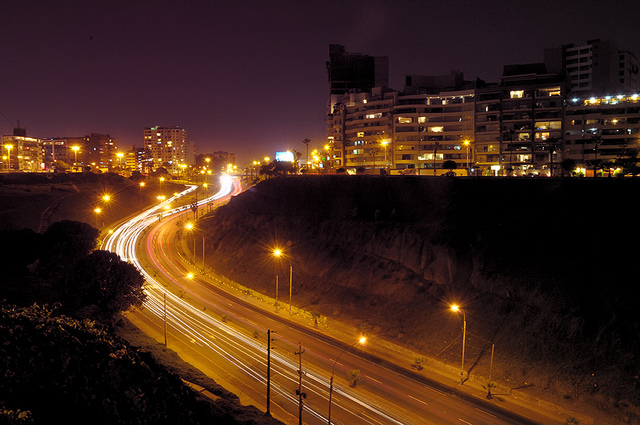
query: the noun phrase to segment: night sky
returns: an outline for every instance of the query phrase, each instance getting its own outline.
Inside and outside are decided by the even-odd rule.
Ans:
[[[122,148],[142,145],[144,127],[177,125],[186,129],[199,154],[220,150],[237,153],[239,164],[287,149],[306,150],[302,140],[309,137],[320,147],[325,137],[328,44],[343,44],[349,52],[389,57],[390,87],[402,90],[405,74],[442,75],[459,68],[468,80],[478,77],[490,82],[498,81],[504,64],[541,62],[544,48],[568,43],[581,44],[592,38],[617,41],[619,48],[640,55],[640,0],[605,0],[417,1],[312,1],[128,0],[41,1],[27,0],[0,0],[0,24],[0,133],[10,135],[18,120],[31,137],[81,136],[94,132],[111,134]]]

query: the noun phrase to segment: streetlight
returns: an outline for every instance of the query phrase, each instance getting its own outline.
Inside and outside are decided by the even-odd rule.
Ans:
[[[289,301],[289,308],[290,316],[292,313],[292,262],[290,257],[289,256],[290,270],[290,280]],[[285,255],[281,249],[277,248],[273,250],[273,255],[278,258],[282,257]]]
[[[74,166],[76,166],[77,162],[77,154],[80,148],[80,147],[76,145],[77,146],[72,146],[71,148],[74,152]]]
[[[98,228],[98,217],[102,210],[98,207],[97,206],[94,210],[95,216],[95,227]]]
[[[142,189],[144,188],[145,184],[145,182],[140,182],[139,185],[139,194],[140,208],[142,208]]]
[[[381,145],[382,145],[384,149],[385,159],[385,171],[386,173],[388,168],[387,151],[387,145],[390,143],[388,139],[385,139],[381,141]]]
[[[366,341],[366,337],[362,336],[359,340],[342,350],[334,362],[332,370],[331,378],[330,379],[329,398],[328,421],[328,425],[331,425],[331,412],[332,402],[333,382],[335,370],[338,361],[343,353],[348,349],[358,344],[364,344]]]
[[[122,166],[121,165],[121,160],[124,155],[122,152],[118,152],[116,155],[118,157],[119,163],[119,167],[121,171]]]
[[[193,262],[195,266],[196,247],[195,244],[195,233],[196,229],[194,224],[190,222],[188,222],[185,226],[186,230],[192,231],[193,239]],[[202,254],[203,268],[203,272],[205,269],[205,240],[204,233],[200,232],[202,236]]]
[[[467,149],[467,162],[466,160],[467,168],[467,175],[471,174],[470,173],[469,160],[469,154],[470,140],[468,139],[464,139],[463,142]]]
[[[464,382],[464,366],[465,352],[466,330],[466,315],[463,309],[456,304],[454,304],[449,307],[454,312],[462,312],[463,316],[463,329],[462,350],[461,371],[460,376],[460,380],[461,386]]]
[[[8,170],[11,170],[11,159],[10,154],[11,150],[13,147],[13,145],[8,144],[10,145],[5,145],[6,150],[7,148],[8,156]]]

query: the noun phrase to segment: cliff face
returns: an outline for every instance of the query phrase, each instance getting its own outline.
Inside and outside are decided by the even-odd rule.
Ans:
[[[365,324],[375,332],[445,360],[457,358],[460,318],[448,311],[449,302],[464,304],[470,330],[470,354],[481,366],[485,350],[494,342],[505,358],[499,373],[547,387],[565,373],[573,379],[570,392],[577,392],[580,381],[593,390],[583,376],[598,376],[597,388],[633,391],[634,382],[625,381],[617,366],[636,368],[631,353],[637,348],[634,335],[638,328],[629,296],[632,290],[622,277],[631,272],[638,233],[637,226],[623,224],[624,211],[631,211],[639,185],[634,181],[488,180],[400,177],[311,176],[268,180],[236,197],[202,225],[207,228],[207,259],[218,272],[273,297],[275,274],[288,283],[289,261],[276,262],[270,251],[278,245],[292,260],[294,279],[294,303],[309,310]]]

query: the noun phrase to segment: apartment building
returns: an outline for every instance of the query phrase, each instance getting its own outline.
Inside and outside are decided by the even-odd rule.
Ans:
[[[566,100],[566,115],[564,133],[565,157],[574,160],[580,171],[589,176],[593,176],[594,170],[605,164],[617,167],[617,162],[634,156],[640,146],[639,142],[640,134],[640,95],[636,94],[581,98],[575,97]]]
[[[567,90],[564,74],[548,73],[544,63],[534,64],[505,66],[500,84],[476,89],[475,161],[480,175],[555,175],[561,161],[562,141],[563,100]]]
[[[452,161],[456,163],[457,174],[468,174],[473,161],[475,89],[459,90],[434,94],[418,94],[398,96],[397,103],[394,107],[394,133],[393,143],[394,153],[393,166],[403,174],[438,175],[450,171],[442,167],[444,161]]]
[[[163,167],[171,173],[179,173],[181,169],[180,164],[186,164],[186,153],[187,133],[185,129],[177,126],[165,127],[156,126],[144,128],[144,146],[151,161],[153,170]]]
[[[616,95],[640,90],[638,74],[638,60],[633,53],[619,49],[616,41],[588,40],[586,44],[579,45],[569,44],[544,50],[544,61],[550,71],[555,73],[566,72],[570,85],[569,89],[573,96],[582,96],[597,95],[605,93],[610,93]]]
[[[14,128],[13,135],[2,135],[2,170],[9,172],[35,172],[44,170],[44,152],[41,139],[27,137],[25,128]]]

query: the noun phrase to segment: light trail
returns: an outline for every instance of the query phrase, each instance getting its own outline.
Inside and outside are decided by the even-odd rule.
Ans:
[[[143,267],[136,251],[144,235],[147,239],[146,252],[154,253],[157,247],[162,256],[171,257],[171,251],[163,232],[147,233],[152,225],[165,218],[171,217],[175,219],[190,212],[190,205],[173,208],[164,208],[196,190],[198,186],[188,186],[186,190],[174,196],[125,222],[104,239],[103,249],[112,251],[138,268],[146,280],[144,291],[147,296],[143,307],[161,323],[165,320],[172,330],[181,334],[194,344],[208,351],[207,356],[226,361],[257,384],[253,388],[266,387],[267,345],[245,330],[258,325],[243,317],[238,317],[233,326],[222,320],[222,315],[239,306],[227,303],[215,305],[206,312],[196,307],[194,303],[167,289],[168,284],[174,284],[208,306],[207,299],[188,289],[192,284],[211,284],[196,277],[196,281],[187,279],[176,262],[170,265],[171,271],[161,265],[160,258],[150,254],[152,269]],[[454,418],[420,399],[400,390],[402,384],[383,382],[377,376],[370,379],[370,388],[353,391],[336,382],[333,387],[334,395],[333,405],[346,423],[371,424],[391,424],[398,425],[414,423],[421,414],[401,408],[385,400],[388,395],[397,400],[414,400],[421,406],[423,414],[429,414],[441,423],[459,423],[460,417]],[[271,384],[272,394],[282,398],[277,403],[282,409],[297,417],[298,396],[294,393],[298,386],[298,360],[294,354],[298,349],[298,344],[279,333],[277,337],[279,351],[271,352]],[[304,390],[307,394],[307,400],[304,405],[305,422],[314,424],[327,423],[325,410],[329,388],[327,376],[327,365],[331,365],[333,358],[322,352],[315,353],[309,348],[308,355],[315,355],[315,363],[305,364],[304,381]],[[198,201],[198,207],[212,202],[220,202],[240,192],[242,188],[236,178],[222,176],[220,190],[212,196]],[[214,311],[221,313],[220,320],[211,316]],[[432,424],[426,419],[421,417],[419,424]],[[345,357],[339,369],[347,369]],[[342,423],[332,418],[332,424]],[[369,363],[361,358],[358,362]],[[239,325],[245,325],[244,332]]]

